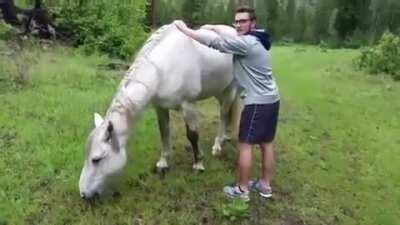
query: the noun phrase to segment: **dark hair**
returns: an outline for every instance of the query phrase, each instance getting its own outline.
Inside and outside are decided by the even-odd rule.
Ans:
[[[235,12],[238,13],[248,13],[250,18],[250,20],[256,20],[256,15],[255,11],[252,7],[246,6],[239,6],[236,10]]]

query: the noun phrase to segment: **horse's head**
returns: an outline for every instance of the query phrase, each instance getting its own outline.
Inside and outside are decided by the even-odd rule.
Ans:
[[[126,162],[126,154],[125,149],[120,149],[116,133],[112,122],[108,120],[104,120],[97,112],[94,116],[95,124],[95,128],[89,136],[86,149],[86,156],[80,178],[79,184],[80,194],[82,198],[89,199],[95,196],[103,193],[110,180],[110,178],[118,174],[124,166]]]

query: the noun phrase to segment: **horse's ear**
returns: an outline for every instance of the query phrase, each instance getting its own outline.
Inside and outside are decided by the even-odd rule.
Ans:
[[[98,113],[94,113],[94,119],[95,127],[99,127],[103,122],[104,120]]]

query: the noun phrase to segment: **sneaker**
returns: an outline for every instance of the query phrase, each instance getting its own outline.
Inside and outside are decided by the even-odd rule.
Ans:
[[[241,199],[247,202],[250,200],[249,195],[249,191],[245,191],[241,190],[237,184],[230,186],[225,186],[223,190],[226,196],[230,198],[237,199]]]
[[[271,187],[267,187],[261,184],[260,180],[256,180],[258,181],[250,181],[249,187],[252,187],[249,189],[257,191],[260,195],[261,196],[265,198],[271,198],[272,196],[272,191]]]

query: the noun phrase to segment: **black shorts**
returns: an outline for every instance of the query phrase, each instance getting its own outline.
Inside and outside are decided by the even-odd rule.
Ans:
[[[246,105],[244,109],[241,114],[241,117],[239,131],[239,142],[253,144],[268,143],[273,141],[275,136],[277,125],[279,112],[280,102],[278,101],[271,104],[256,104]]]

